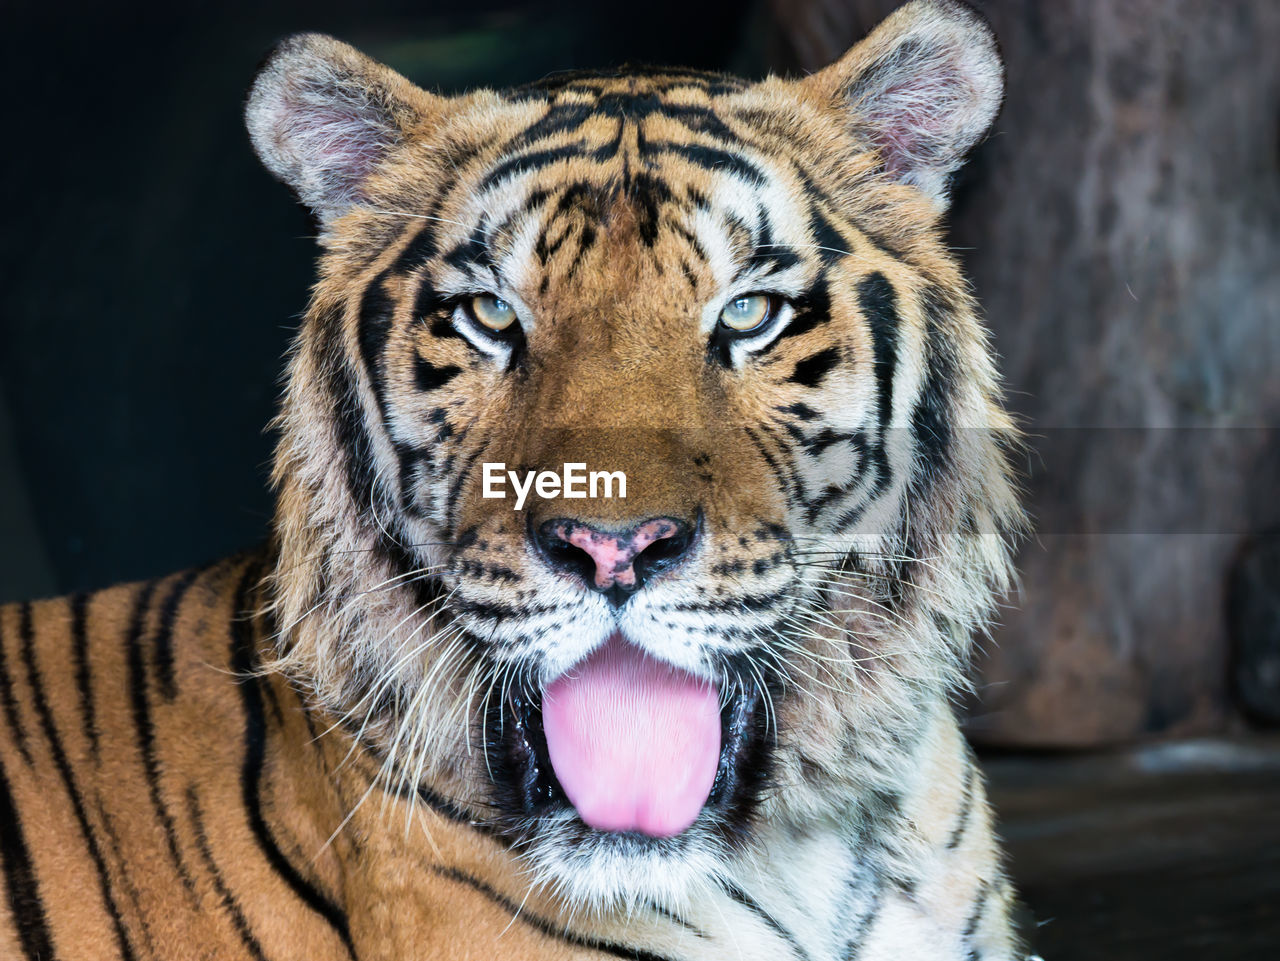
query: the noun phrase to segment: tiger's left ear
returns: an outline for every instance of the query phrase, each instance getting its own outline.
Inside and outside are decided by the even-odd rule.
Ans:
[[[853,132],[879,152],[886,173],[921,189],[940,211],[947,209],[949,175],[961,165],[967,152],[985,135],[998,113],[1003,96],[1003,67],[992,29],[975,11],[955,0],[915,0],[902,6],[835,63],[800,81],[810,95],[844,113]]]
[[[441,98],[428,94],[397,73],[330,36],[303,33],[286,37],[267,57],[254,80],[245,107],[245,119],[255,151],[266,167],[278,178],[288,184],[326,227],[365,198],[365,184],[387,157],[441,110]]]

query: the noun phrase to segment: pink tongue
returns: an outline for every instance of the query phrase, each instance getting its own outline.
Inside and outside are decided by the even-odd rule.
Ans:
[[[677,835],[693,823],[709,795],[717,769],[720,746],[720,717],[716,687],[677,668],[654,659],[615,635],[587,658],[549,686],[544,696],[543,721],[550,760],[559,782],[582,819],[593,828],[606,831],[638,831],[657,838]]]

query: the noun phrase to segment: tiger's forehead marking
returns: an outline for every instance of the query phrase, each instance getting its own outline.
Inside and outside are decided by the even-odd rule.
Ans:
[[[623,90],[632,91],[642,88],[663,94],[683,90],[696,90],[705,95],[717,95],[741,91],[749,86],[749,82],[730,75],[684,68],[638,65],[629,65],[613,70],[566,71],[552,74],[539,81],[510,89],[507,94],[513,97],[551,97],[559,95],[599,95]]]
[[[710,74],[630,72],[556,77],[540,85],[478,96],[461,108],[445,131],[422,134],[437,144],[434,164],[407,164],[400,179],[419,200],[394,205],[425,210],[424,223],[409,228],[418,237],[400,247],[400,267],[415,267],[428,301],[491,292],[516,305],[526,331],[532,331],[547,311],[588,315],[608,302],[636,298],[638,313],[646,296],[665,312],[694,313],[703,331],[713,330],[720,310],[731,298],[762,290],[785,297],[800,295],[837,261],[868,250],[862,225],[847,217],[849,189],[828,177],[824,162],[785,132],[794,122],[795,107],[766,89]]]
[[[651,257],[681,271],[696,291],[700,273],[709,273],[715,293],[726,295],[745,272],[757,275],[798,263],[795,249],[812,249],[814,240],[801,210],[803,184],[769,154],[777,147],[734,117],[733,96],[745,89],[744,83],[713,75],[628,73],[569,77],[543,87],[523,88],[506,93],[508,134],[493,139],[489,159],[478,158],[467,190],[459,183],[455,220],[475,226],[447,258],[461,271],[468,254],[487,268],[474,284],[493,283],[492,270],[515,298],[532,296],[552,260],[565,257],[561,279],[571,282],[579,264],[617,219],[633,221],[635,235]],[[659,233],[672,241],[657,250]]]

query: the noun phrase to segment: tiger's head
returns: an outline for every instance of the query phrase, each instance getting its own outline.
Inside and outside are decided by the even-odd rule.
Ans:
[[[280,663],[382,758],[388,788],[449,799],[510,840],[532,874],[583,904],[684,896],[750,854],[765,832],[824,819],[855,825],[890,816],[906,757],[961,680],[970,637],[1007,578],[1006,536],[1019,522],[1007,455],[1017,435],[1002,408],[984,331],[939,227],[949,176],[990,125],[1001,101],[1002,71],[990,29],[966,7],[946,0],[918,0],[905,6],[831,67],[797,81],[643,69],[553,76],[529,87],[437,97],[333,38],[304,34],[284,40],[264,65],[248,98],[247,121],[259,157],[313,210],[320,227],[320,277],[290,361],[276,466]]]

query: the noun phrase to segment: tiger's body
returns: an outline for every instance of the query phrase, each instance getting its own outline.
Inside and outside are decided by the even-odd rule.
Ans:
[[[518,90],[435,98],[333,39],[305,35],[285,41],[259,75],[246,114],[259,156],[313,208],[322,227],[321,277],[291,359],[274,477],[279,494],[273,541],[261,552],[155,582],[0,609],[0,826],[5,887],[4,958],[476,958],[1011,959],[1023,957],[982,782],[950,707],[971,642],[1007,576],[1007,537],[1020,523],[1007,457],[1018,438],[1002,407],[976,310],[937,230],[949,173],[992,121],[1001,89],[990,32],[965,7],[929,0],[909,4],[836,65],[799,82],[646,71],[564,76]],[[538,469],[579,462],[628,476],[627,498],[533,498],[521,508],[481,495],[483,463]]]
[[[902,892],[859,861],[841,828],[772,839],[773,852],[677,915],[652,903],[624,918],[576,917],[553,899],[527,889],[518,861],[503,841],[450,801],[424,789],[415,807],[373,782],[381,760],[357,747],[277,673],[242,681],[273,637],[263,618],[240,616],[261,606],[258,583],[270,564],[265,555],[249,555],[199,571],[71,598],[8,606],[0,613],[6,727],[0,797],[6,890],[0,957],[52,959],[223,959],[598,958],[842,958],[963,957],[965,939],[986,933],[999,944],[1008,889],[992,868],[996,857],[981,781],[950,723],[939,724],[938,743],[921,767],[932,788],[915,796],[912,816],[933,867],[926,885]]]

